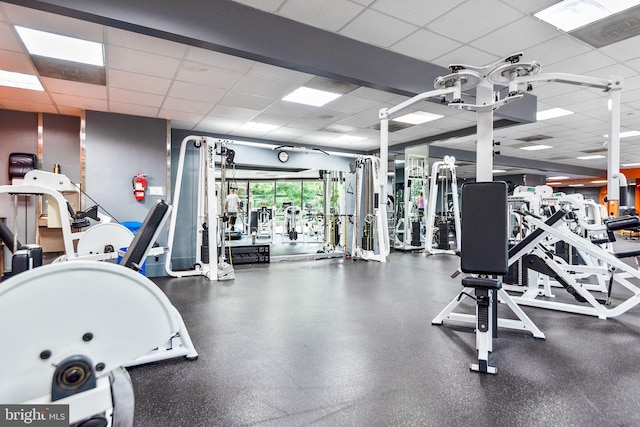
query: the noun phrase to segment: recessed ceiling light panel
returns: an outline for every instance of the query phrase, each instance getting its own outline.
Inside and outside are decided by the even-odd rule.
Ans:
[[[605,156],[601,155],[588,155],[586,156],[581,156],[577,157],[577,159],[582,160],[588,160],[605,158]]]
[[[283,98],[281,99],[285,101],[298,103],[320,107],[338,98],[343,95],[305,87],[301,87]]]
[[[537,121],[541,121],[550,119],[564,116],[574,114],[574,112],[565,109],[559,108],[553,108],[548,110],[538,111],[536,117]]]
[[[416,125],[422,124],[442,118],[445,116],[422,111],[417,111],[392,119],[392,120],[400,122],[405,123]]]
[[[640,0],[563,0],[533,15],[538,18],[556,27],[563,31],[568,32],[603,19],[620,12],[640,4]]]
[[[532,145],[528,146],[520,147],[520,149],[525,150],[531,151],[535,151],[553,148],[552,146],[540,144],[541,145]]]
[[[39,91],[45,91],[36,75],[32,75],[2,70],[0,70],[0,85],[3,86]]]
[[[16,26],[15,28],[28,51],[31,55],[35,55],[92,65],[99,66],[104,66],[104,60],[103,45],[99,43],[51,33],[24,27]]]

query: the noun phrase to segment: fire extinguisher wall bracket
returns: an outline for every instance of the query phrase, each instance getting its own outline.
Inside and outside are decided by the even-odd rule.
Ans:
[[[132,178],[132,183],[134,196],[137,201],[144,201],[147,184],[146,176],[142,173],[138,173],[137,175]]]

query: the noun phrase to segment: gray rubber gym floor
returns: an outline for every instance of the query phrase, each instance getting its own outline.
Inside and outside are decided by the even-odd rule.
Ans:
[[[155,279],[180,311],[200,356],[196,362],[176,359],[130,369],[136,396],[136,426],[295,426],[318,425],[341,426],[625,426],[640,425],[640,306],[615,319],[601,320],[591,317],[532,308],[523,308],[548,338],[537,341],[530,334],[501,330],[495,342],[491,362],[499,368],[496,376],[469,372],[469,364],[476,360],[474,330],[459,326],[432,326],[430,322],[461,289],[460,280],[448,277],[459,265],[459,259],[445,255],[426,257],[422,254],[392,253],[387,263],[341,260],[283,262],[251,267],[237,267],[235,281],[213,283],[200,278]],[[506,318],[508,309],[501,305],[499,314]]]

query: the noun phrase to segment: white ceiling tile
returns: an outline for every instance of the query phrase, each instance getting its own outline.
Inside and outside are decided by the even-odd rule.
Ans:
[[[243,93],[233,92],[233,91],[226,94],[218,103],[222,105],[234,107],[247,108],[252,110],[261,111],[267,108],[277,101],[272,98],[261,97]]]
[[[170,125],[172,129],[191,130],[195,127],[195,123],[191,122],[186,122],[174,119],[170,119]]]
[[[28,55],[24,54],[24,53],[6,50],[0,50],[0,67],[2,70],[36,75],[36,72]]]
[[[377,0],[351,0],[352,2],[366,6],[368,6],[375,2]]]
[[[64,114],[64,106],[62,109],[56,108],[56,106],[50,103],[37,103],[29,101],[25,101],[13,99],[3,99],[0,95],[0,103],[4,109],[20,111],[33,112],[38,112],[57,114],[55,113]]]
[[[299,138],[303,136],[309,132],[305,129],[301,129],[286,127],[281,127],[269,132],[267,135],[269,138],[273,138],[280,141],[289,141],[295,138]]]
[[[283,4],[285,0],[234,0],[235,2],[243,4],[252,7],[272,13],[277,11],[279,7]]]
[[[225,118],[237,120],[245,122],[252,119],[259,114],[259,111],[251,110],[243,108],[222,106],[221,105],[217,105],[210,111],[209,115],[213,116],[217,116]]]
[[[314,109],[303,115],[303,118],[314,120],[320,120],[328,124],[332,124],[348,117],[353,114],[346,112],[338,111],[334,109],[331,109],[332,103],[327,104],[327,108],[319,107]]]
[[[313,111],[316,107],[301,104],[292,102],[284,101],[279,100],[268,108],[264,112],[271,114],[282,115],[296,117],[300,117],[308,113]]]
[[[165,98],[164,96],[160,95],[136,92],[117,88],[109,88],[109,100],[111,101],[128,104],[134,104],[136,103],[143,106],[154,107],[159,108],[162,104]]]
[[[401,19],[416,25],[422,26],[436,19],[440,16],[463,2],[465,0],[451,0],[444,2],[433,2],[425,3],[424,0],[379,0],[372,5],[372,8],[396,18]]]
[[[356,97],[348,95],[344,95],[329,103],[324,106],[328,109],[333,110],[340,112],[353,113],[358,113],[374,107],[382,107],[379,102]]]
[[[170,110],[179,111],[198,114],[207,114],[211,110],[212,104],[204,102],[187,100],[178,98],[166,98],[162,105],[162,110]]]
[[[317,120],[303,119],[296,119],[288,123],[288,127],[299,129],[303,129],[313,131],[318,131],[326,127],[326,123],[322,121]]]
[[[543,72],[560,72],[580,75],[590,71],[612,65],[616,62],[615,61],[596,50],[593,50],[588,52],[568,58],[545,67]]]
[[[202,114],[173,110],[162,108],[158,113],[158,117],[168,119],[177,120],[186,123],[190,123],[195,124],[203,120],[204,115]]]
[[[228,119],[214,118],[206,117],[195,126],[194,130],[198,131],[207,132],[226,134],[241,126],[245,122]]]
[[[169,79],[134,73],[111,69],[107,69],[107,80],[110,87],[132,90],[139,92],[159,94],[166,94],[171,84],[171,80]]]
[[[310,25],[331,31],[337,31],[362,11],[363,7],[354,3],[341,0],[288,0],[280,10],[279,14],[288,18]]]
[[[249,71],[249,74],[289,83],[300,86],[313,78],[313,75],[271,65],[262,63],[255,63]]]
[[[8,51],[19,52],[24,52],[22,45],[9,25],[2,23],[0,26],[0,40],[2,41],[1,46],[2,50]]]
[[[106,86],[75,82],[73,81],[52,78],[40,77],[41,81],[48,91],[52,93],[60,93],[64,94],[97,99],[107,99],[107,90]]]
[[[213,66],[242,73],[247,72],[255,63],[254,61],[213,51],[195,47],[190,47],[185,58],[186,60],[199,63]]]
[[[119,114],[127,114],[136,116],[149,117],[155,117],[158,113],[159,108],[145,106],[136,104],[120,103],[121,102],[110,101],[109,106],[110,110],[118,113]]]
[[[625,78],[635,77],[639,74],[634,70],[622,64],[615,64],[607,67],[600,68],[596,70],[590,72],[584,73],[587,75],[597,77],[607,78],[615,76],[621,76]]]
[[[380,90],[372,89],[365,87],[360,87],[349,93],[350,96],[381,102],[388,102],[394,99],[396,96],[395,94],[391,94]]]
[[[454,50],[446,53],[437,58],[432,62],[443,67],[447,67],[452,64],[461,64],[478,65],[480,66],[492,63],[501,58],[500,57],[480,50],[467,45],[464,45]]]
[[[107,33],[109,47],[114,46],[118,46],[145,52],[181,59],[183,58],[188,48],[186,45],[141,34],[112,28],[108,28]]]
[[[4,86],[0,86],[0,98],[5,99],[14,99],[20,101],[39,103],[43,104],[50,103],[49,95],[45,92],[22,89]]]
[[[458,42],[426,30],[420,29],[392,46],[391,50],[419,59],[430,61],[447,53],[455,50],[463,45]]]
[[[235,71],[221,69],[211,66],[189,61],[185,61],[181,66],[176,76],[176,80],[226,89],[230,89],[242,78],[243,74]]]
[[[523,12],[528,14],[532,14],[552,5],[558,2],[558,0],[535,0],[517,1],[503,0],[504,3],[517,9]]]
[[[543,42],[550,39],[557,37],[558,31],[534,18],[527,16],[498,29],[495,31],[470,43],[470,45],[479,49],[501,56],[506,56],[510,54],[525,50],[529,47]]]
[[[495,31],[517,20],[523,16],[522,13],[496,0],[483,0],[481,1],[467,1],[462,5],[446,13],[436,20],[429,24],[428,29],[464,43],[468,43],[484,35]]]
[[[40,30],[102,43],[103,41],[103,26],[89,22],[63,16],[22,7],[3,3],[4,9],[11,23],[18,25]]]
[[[180,64],[178,59],[168,57],[116,46],[111,46],[107,51],[107,64],[108,68],[140,74],[144,74],[166,78],[173,78]]]
[[[543,73],[547,65],[552,64],[556,62],[565,60],[573,56],[585,53],[594,49],[583,43],[578,41],[574,38],[568,35],[562,35],[527,48],[524,52],[523,61],[530,61],[534,60],[540,62],[542,69]]]
[[[340,34],[371,44],[385,47],[389,47],[418,29],[418,27],[388,16],[376,11],[368,9],[358,16],[341,30]]]
[[[635,71],[640,72],[640,57],[638,58],[637,58],[625,61],[625,65],[634,69]]]
[[[292,121],[296,119],[295,117],[290,117],[279,115],[275,115],[263,113],[252,118],[252,122],[253,121],[260,123],[281,126],[283,126]]]
[[[241,79],[233,89],[234,92],[238,92],[275,99],[281,99],[292,92],[299,87],[297,83],[285,82],[251,75],[247,75]]]
[[[212,87],[177,81],[175,81],[172,85],[168,93],[168,96],[176,98],[180,98],[190,100],[201,101],[213,104],[222,99],[227,92],[226,89]]]
[[[625,61],[631,59],[637,58],[640,56],[640,52],[638,52],[638,46],[640,42],[640,37],[636,36],[607,46],[605,46],[599,49],[602,53],[611,57],[619,61]]]
[[[108,111],[108,102],[104,99],[95,99],[83,97],[66,95],[60,94],[51,94],[51,97],[57,105],[74,107],[78,107],[87,110],[104,111]]]

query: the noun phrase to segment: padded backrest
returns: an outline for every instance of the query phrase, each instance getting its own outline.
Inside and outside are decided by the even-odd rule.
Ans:
[[[141,267],[156,239],[163,225],[167,218],[171,208],[164,200],[157,200],[151,208],[144,220],[140,228],[137,232],[131,244],[119,264],[139,271]]]
[[[461,233],[461,268],[463,272],[470,273],[496,275],[506,275],[508,268],[507,184],[503,182],[482,182],[478,183],[467,183],[462,186]]]

